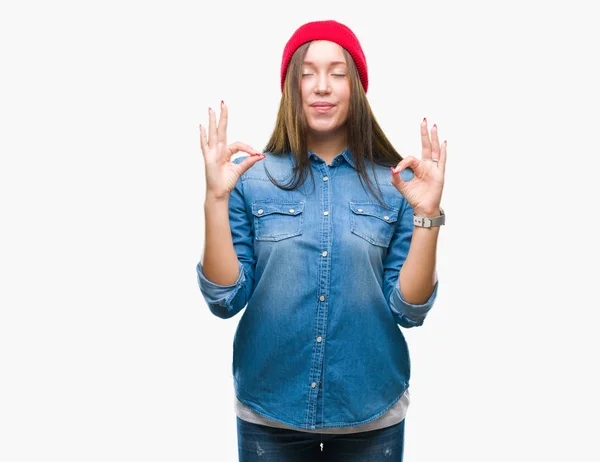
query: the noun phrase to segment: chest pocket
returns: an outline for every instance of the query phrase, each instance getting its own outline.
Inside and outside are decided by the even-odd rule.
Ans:
[[[254,217],[254,229],[255,239],[261,241],[278,241],[300,235],[304,232],[304,201],[258,201],[252,203],[252,213]]]
[[[378,203],[368,202],[349,201],[350,211],[350,228],[351,232],[374,245],[388,247],[395,230],[395,224],[398,218],[399,209],[391,207],[385,208]]]

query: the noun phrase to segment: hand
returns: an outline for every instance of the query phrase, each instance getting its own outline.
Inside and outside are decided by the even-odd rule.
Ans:
[[[430,139],[427,127],[427,122],[425,118],[421,124],[422,156],[421,161],[413,156],[408,156],[398,163],[396,167],[392,169],[392,183],[413,207],[415,215],[422,216],[438,216],[444,182],[446,159],[446,141],[440,148],[437,126],[433,126]],[[405,182],[398,173],[409,167],[414,171],[414,178]],[[439,162],[434,162],[435,158]]]
[[[229,197],[230,193],[234,188],[242,174],[257,162],[265,158],[265,156],[245,143],[237,142],[226,145],[226,134],[228,115],[227,107],[222,101],[218,127],[215,112],[209,107],[209,138],[208,142],[204,126],[200,125],[200,143],[205,163],[207,196],[220,199]],[[230,161],[231,156],[240,151],[250,154],[243,162],[236,164]]]

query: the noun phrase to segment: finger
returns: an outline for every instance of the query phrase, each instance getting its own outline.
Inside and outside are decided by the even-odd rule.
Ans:
[[[205,127],[203,127],[200,123],[200,145],[202,152],[202,153],[205,157],[207,153],[209,149],[206,136]]]
[[[432,159],[439,159],[440,157],[440,147],[438,135],[438,129],[436,124],[434,124],[433,128],[432,126],[431,136],[432,142],[431,140],[432,154]]]
[[[256,163],[264,159],[266,157],[263,155],[253,155],[249,156],[237,165],[241,168],[241,173],[240,175],[250,168]]]
[[[229,152],[227,160],[228,162],[232,155],[237,153],[241,151],[250,154],[250,156],[259,156],[261,153],[247,144],[239,141],[231,144],[227,146]]]
[[[438,168],[442,170],[443,175],[445,173],[446,159],[447,147],[447,143],[445,140],[444,142],[441,146],[439,163],[438,164]]]
[[[208,112],[209,110],[209,120],[208,143],[210,148],[215,147],[217,143],[217,135],[216,116],[215,112],[209,107]]]
[[[414,156],[407,156],[394,167],[393,171],[396,173],[396,172],[400,172],[406,168],[409,167],[413,168],[418,168],[421,163],[421,161]]]
[[[394,171],[392,168],[392,182],[393,182],[398,178],[401,183],[406,183],[411,181],[414,177],[414,173],[413,169],[409,166],[404,169],[398,173],[394,173]]]
[[[221,101],[221,108],[218,127],[217,132],[217,141],[221,143],[226,144],[226,135],[228,116],[228,111],[227,107],[223,101]]]
[[[421,132],[422,150],[422,160],[431,160],[431,155],[432,153],[431,148],[431,144],[427,127],[427,121],[425,117],[421,124],[420,128]]]
[[[410,181],[414,176],[414,171],[420,167],[421,161],[413,156],[407,156],[392,170],[393,178],[402,184]]]

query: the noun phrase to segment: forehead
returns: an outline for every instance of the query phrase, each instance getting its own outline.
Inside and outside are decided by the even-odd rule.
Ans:
[[[323,64],[328,64],[334,62],[346,63],[345,57],[343,52],[343,48],[339,45],[337,43],[325,40],[318,40],[311,43],[304,58],[304,64],[312,63],[316,65]]]

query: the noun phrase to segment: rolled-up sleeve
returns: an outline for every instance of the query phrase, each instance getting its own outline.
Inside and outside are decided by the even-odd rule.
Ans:
[[[234,284],[225,286],[217,284],[207,279],[204,274],[201,262],[197,263],[196,268],[198,284],[201,292],[210,310],[215,316],[226,319],[232,317],[244,308],[252,295],[254,287],[255,260],[253,246],[253,227],[247,212],[243,192],[243,180],[239,179],[234,189],[230,194],[228,206],[230,227],[234,248],[238,258],[239,270],[238,278]],[[239,157],[231,161],[238,164],[243,161],[245,157]]]
[[[208,306],[212,313],[221,318],[228,318],[233,316],[242,309],[246,302],[238,309],[235,308],[240,306],[245,300],[244,299],[247,279],[245,273],[242,263],[238,261],[239,265],[239,275],[237,281],[232,285],[225,286],[217,284],[209,280],[204,276],[201,263],[197,263],[197,271],[198,283],[202,294]],[[237,299],[241,296],[241,300]]]
[[[424,304],[410,304],[402,296],[399,284],[399,273],[407,257],[412,237],[414,226],[412,218],[414,208],[404,199],[402,209],[400,210],[396,230],[389,247],[384,263],[384,276],[383,287],[385,298],[398,325],[407,328],[421,326],[434,303],[437,295],[439,281],[436,282],[429,298]]]

